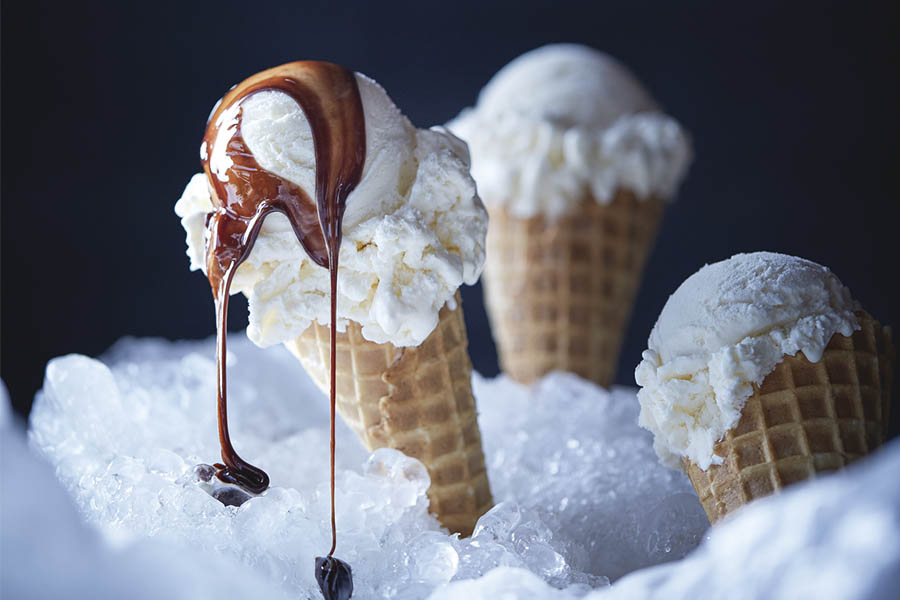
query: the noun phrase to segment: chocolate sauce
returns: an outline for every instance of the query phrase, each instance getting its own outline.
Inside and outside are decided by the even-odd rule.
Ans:
[[[352,575],[352,570],[349,564],[330,555],[326,557],[317,557],[315,564],[315,577],[323,596],[327,600],[348,600],[352,595],[353,588]]]
[[[332,557],[336,547],[335,492],[336,310],[338,258],[342,235],[341,225],[347,197],[360,181],[365,159],[365,120],[355,74],[343,67],[326,62],[303,61],[286,64],[254,75],[229,91],[210,116],[201,151],[205,172],[214,191],[213,200],[216,209],[208,220],[207,273],[212,288],[217,314],[218,422],[223,465],[218,469],[217,477],[256,493],[265,490],[270,480],[265,472],[241,459],[232,446],[228,430],[225,362],[228,296],[234,272],[250,253],[266,215],[274,211],[285,213],[304,250],[317,265],[328,268],[330,273],[331,346],[330,410],[331,418],[331,511],[332,545],[327,558],[316,558],[316,580],[334,582],[321,588],[326,598],[349,598],[352,588],[349,565]],[[298,186],[260,167],[246,145],[241,134],[242,100],[262,90],[275,90],[285,93],[297,102],[310,124],[316,157],[316,198],[315,202]]]

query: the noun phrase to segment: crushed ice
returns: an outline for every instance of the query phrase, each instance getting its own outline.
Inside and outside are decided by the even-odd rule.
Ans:
[[[869,574],[898,563],[900,490],[893,484],[891,510],[864,509],[830,537],[817,529],[818,514],[799,520],[803,507],[825,502],[814,492],[828,483],[860,480],[839,476],[798,488],[812,500],[797,500],[792,518],[767,507],[789,504],[792,494],[758,504],[728,523],[687,559],[633,574],[605,589],[607,582],[644,567],[679,559],[696,547],[708,526],[687,478],[658,465],[648,434],[636,426],[638,406],[631,389],[615,389],[609,393],[573,376],[553,374],[530,390],[503,379],[474,379],[489,474],[497,506],[481,519],[471,539],[447,535],[427,510],[428,473],[421,464],[393,450],[380,450],[368,455],[345,425],[338,426],[338,557],[353,565],[356,598],[467,598],[495,598],[501,590],[524,597],[569,598],[598,593],[600,598],[646,596],[656,589],[668,589],[667,597],[692,597],[704,580],[724,591],[739,583],[746,552],[755,548],[768,571],[757,585],[783,585],[790,576],[773,561],[796,564],[796,556],[765,550],[766,539],[789,536],[792,552],[839,542],[865,555],[876,542],[889,553],[865,564]],[[326,401],[291,356],[277,348],[263,351],[236,337],[230,344],[230,406],[233,440],[243,457],[269,471],[274,486],[234,507],[215,500],[197,481],[194,466],[219,458],[215,421],[215,369],[212,343],[123,340],[99,361],[76,355],[52,360],[31,416],[31,444],[50,460],[83,516],[122,551],[114,559],[121,561],[136,548],[156,544],[167,550],[150,552],[186,571],[178,553],[221,565],[206,572],[207,586],[194,571],[193,597],[236,597],[226,593],[204,594],[230,578],[258,588],[252,597],[319,597],[311,565],[329,546]],[[728,556],[731,569],[709,575],[716,556]],[[893,473],[900,469],[900,448],[893,445]],[[864,589],[843,583],[846,599]],[[96,552],[83,552],[88,565],[97,563]],[[867,531],[868,541],[854,538],[855,531]],[[876,509],[884,496],[869,497]],[[893,534],[893,547],[882,539]]]

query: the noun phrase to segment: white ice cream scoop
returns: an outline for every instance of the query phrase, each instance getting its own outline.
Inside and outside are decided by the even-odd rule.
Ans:
[[[716,442],[739,421],[742,409],[755,384],[759,384],[786,357],[802,351],[809,360],[817,362],[834,334],[849,336],[859,327],[854,311],[859,308],[848,290],[828,268],[801,258],[766,252],[739,255],[702,268],[686,280],[667,301],[649,337],[648,348],[635,372],[641,407],[640,424],[654,433],[656,450],[664,463],[676,468],[685,457],[703,469],[722,460],[712,452]]]
[[[552,220],[574,212],[588,193],[600,204],[611,203],[617,188],[627,188],[642,197],[672,198],[690,163],[691,153],[689,138],[677,122],[662,113],[654,100],[633,74],[613,58],[590,47],[575,44],[553,44],[530,51],[504,66],[481,91],[476,106],[465,110],[447,126],[468,142],[473,158],[473,173],[487,205],[505,207],[514,217],[527,218],[542,215]]]
[[[610,56],[587,46],[575,44],[554,44],[541,47],[519,56],[497,72],[479,94],[477,110],[487,116],[516,113],[525,117],[558,123],[565,127],[608,128],[622,115],[659,110],[658,106],[644,87],[627,68]]]
[[[368,77],[356,74],[365,117],[366,157],[361,181],[347,198],[339,262],[338,327],[343,332],[348,319],[359,323],[367,340],[399,346],[418,346],[437,325],[440,308],[453,301],[458,286],[477,282],[483,266],[487,216],[469,172],[469,157],[465,144],[444,129],[418,129],[401,113],[382,87]],[[300,245],[286,216],[273,212],[267,218],[249,256],[236,272],[231,290],[247,294],[250,308],[249,336],[257,345],[268,346],[296,338],[315,320],[324,325],[329,322],[329,271],[313,263]],[[299,186],[307,194],[315,198],[315,154],[309,122],[296,101],[280,91],[263,91],[250,96],[242,102],[242,138],[262,168]],[[192,269],[205,269],[205,217],[213,209],[206,178],[201,173],[192,179],[174,208],[185,228]]]

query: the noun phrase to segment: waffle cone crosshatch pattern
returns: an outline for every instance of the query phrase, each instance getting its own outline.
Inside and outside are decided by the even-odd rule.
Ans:
[[[363,338],[358,324],[350,322],[345,333],[338,334],[337,363],[337,410],[369,450],[384,447],[394,448],[423,462],[432,478],[429,493],[432,511],[449,530],[466,535],[471,533],[478,518],[492,506],[471,381],[472,369],[467,350],[468,343],[460,298],[457,293],[455,311],[445,307],[440,312],[438,326],[419,347],[396,347],[391,344],[376,344]],[[298,338],[286,344],[320,388],[327,393],[329,369],[329,328],[314,323]]]
[[[757,386],[743,408],[741,420],[715,447],[715,453],[724,460],[705,471],[685,460],[688,474],[711,522],[716,522],[730,512],[752,500],[780,491],[788,485],[840,469],[873,451],[884,443],[888,421],[895,354],[890,328],[883,326],[866,313],[857,313],[862,329],[847,337],[835,333],[819,362],[811,362],[801,353],[787,357]]]
[[[508,214],[503,208],[492,209],[488,233],[484,283],[486,304],[498,350],[502,370],[517,381],[529,384],[552,370],[572,372],[601,385],[611,384],[614,375],[624,334],[646,262],[654,242],[664,206],[663,201],[655,198],[639,199],[630,191],[620,189],[608,206],[586,197],[577,213],[549,223],[544,217],[521,219]]]

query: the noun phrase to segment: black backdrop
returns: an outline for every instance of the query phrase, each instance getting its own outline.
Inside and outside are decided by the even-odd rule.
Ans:
[[[652,324],[670,292],[700,266],[738,252],[766,249],[800,255],[830,266],[870,312],[885,322],[900,325],[897,225],[890,217],[898,200],[898,4],[750,2],[476,2],[194,2],[172,3],[6,1],[2,9],[2,374],[18,411],[27,412],[48,358],[73,352],[97,355],[122,335],[198,338],[214,333],[211,297],[203,275],[188,272],[182,229],[171,208],[190,176],[199,169],[198,147],[208,112],[227,87],[256,71],[291,60],[313,58],[342,63],[376,78],[417,126],[442,123],[473,102],[480,87],[506,62],[523,52],[548,42],[579,41],[609,52],[631,67],[669,112],[692,133],[697,157],[678,199],[667,213],[630,325],[616,381],[629,384]],[[483,374],[495,374],[498,368],[478,287],[464,289],[473,363]],[[230,321],[235,330],[246,323],[245,306],[236,300]]]

